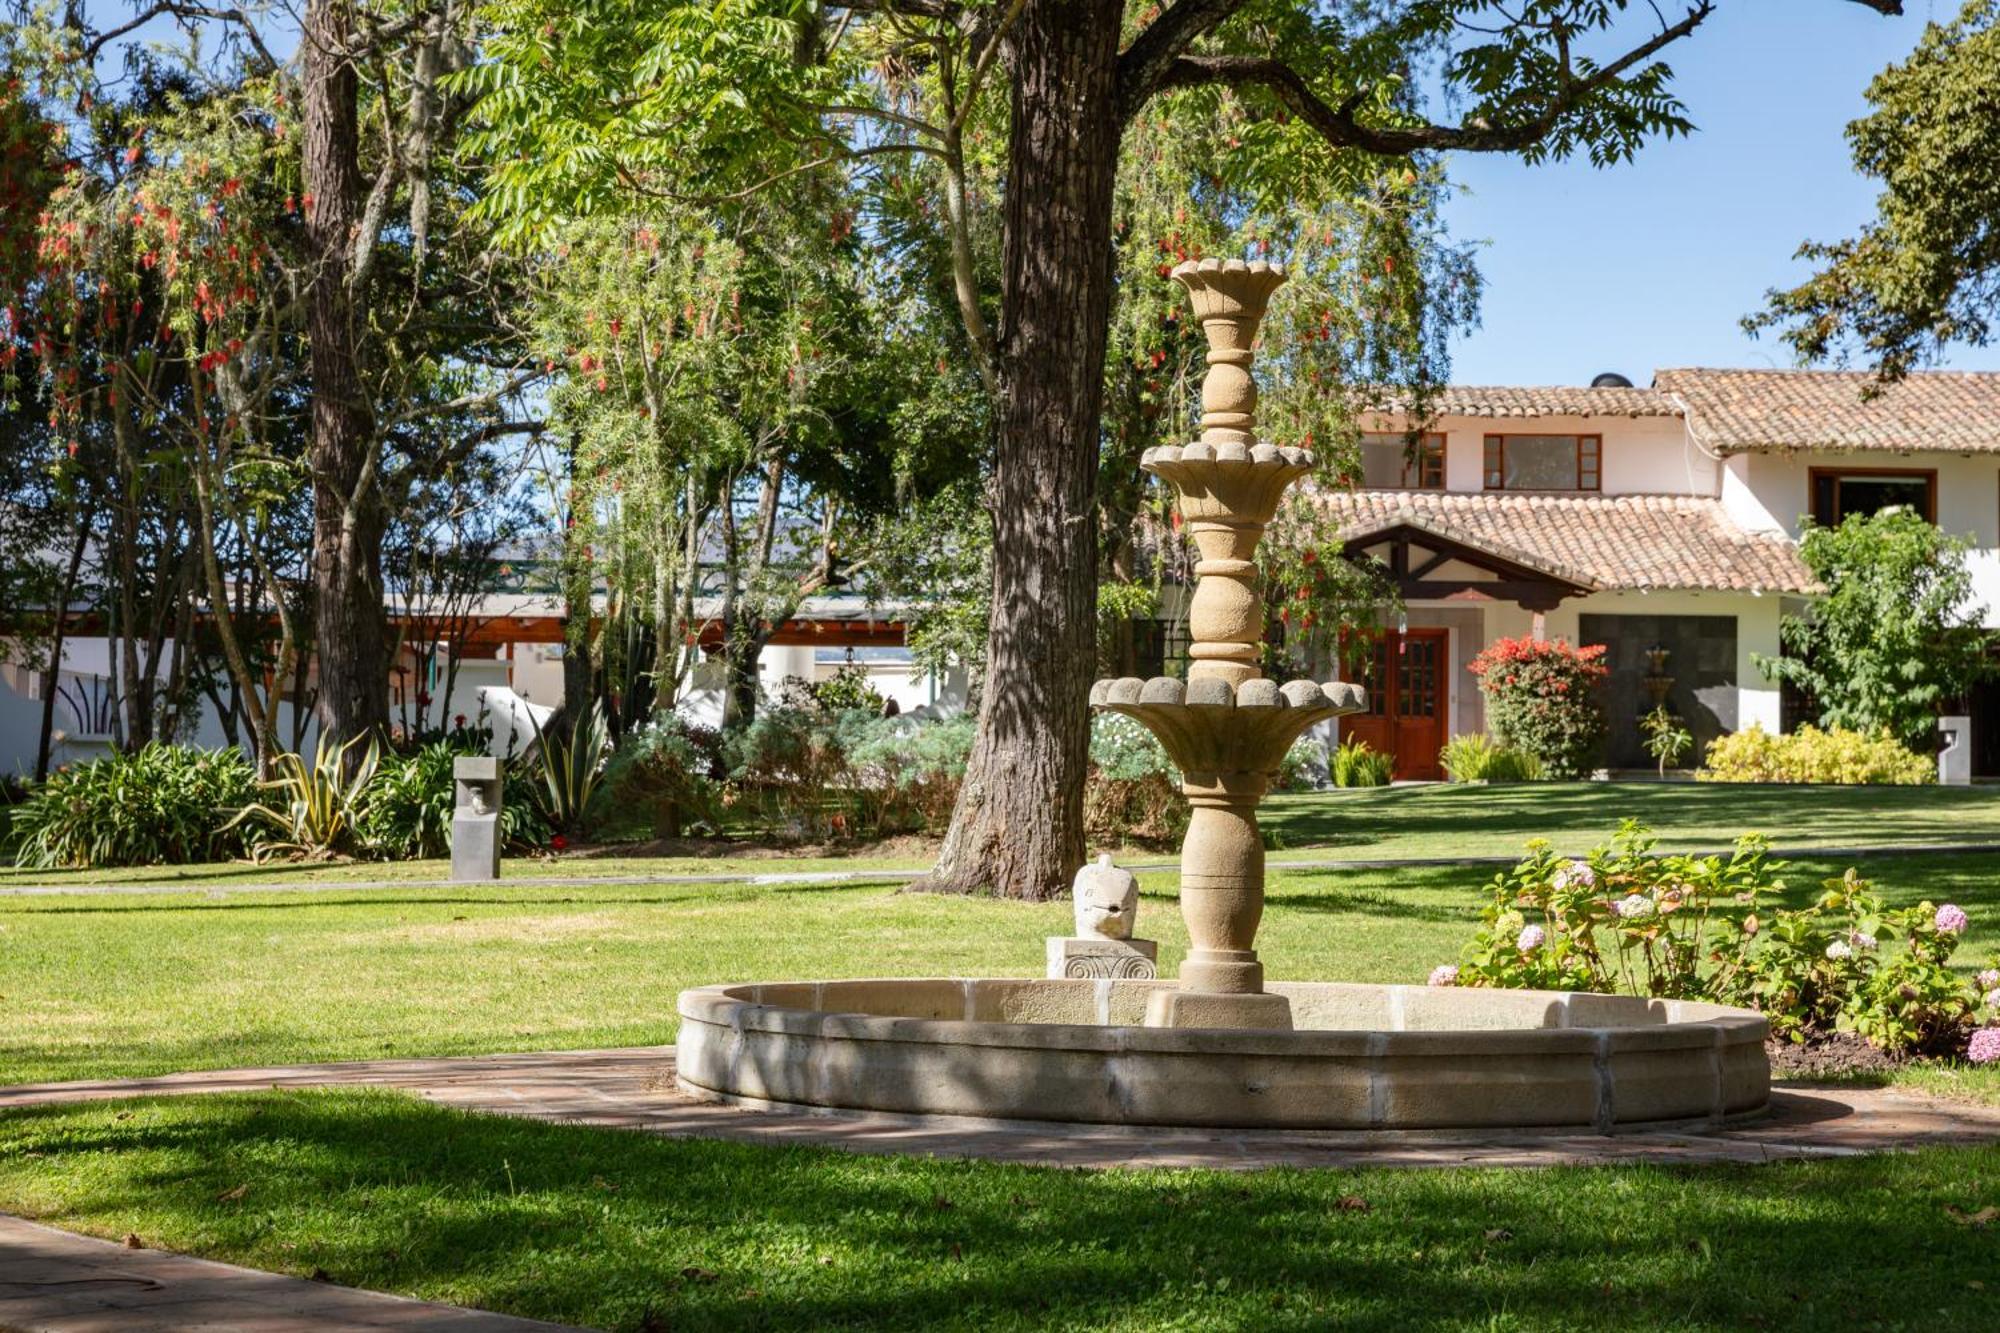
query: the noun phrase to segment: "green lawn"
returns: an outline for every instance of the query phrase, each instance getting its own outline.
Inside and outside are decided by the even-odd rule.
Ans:
[[[131,1075],[261,1063],[658,1043],[673,1039],[675,995],[689,985],[764,978],[875,975],[1038,975],[1044,936],[1070,930],[1069,906],[904,893],[884,884],[713,884],[670,886],[514,883],[489,887],[0,897],[0,1083]],[[1466,866],[1275,871],[1259,944],[1272,978],[1419,982],[1470,937],[1488,868]],[[2000,856],[1933,853],[1862,863],[1892,900],[1954,899],[1971,911],[1975,926],[1959,957],[1970,968],[2000,946]],[[1160,939],[1162,970],[1171,975],[1186,947],[1171,870],[1142,874],[1141,933]],[[1799,864],[1787,879],[1798,901],[1845,863]]]
[[[1278,844],[1273,862],[1333,859],[1369,860],[1513,856],[1528,838],[1547,835],[1564,850],[1581,851],[1608,835],[1623,818],[1637,818],[1655,829],[1666,847],[1724,847],[1743,829],[1767,832],[1780,847],[2000,845],[2000,787],[1828,788],[1672,783],[1621,782],[1484,786],[1418,786],[1280,795],[1268,799],[1261,820]],[[919,845],[886,856],[860,846],[850,855],[784,856],[767,849],[724,847],[713,855],[668,857],[621,856],[615,847],[587,856],[511,858],[504,869],[507,879],[572,882],[609,878],[695,874],[783,875],[818,872],[923,869],[930,859]],[[0,888],[16,885],[423,882],[448,879],[447,861],[140,867],[103,871],[42,871],[0,867]],[[1172,862],[1172,850],[1125,849],[1121,861]]]
[[[1504,1171],[1079,1172],[661,1139],[451,1112],[398,1094],[351,1091],[148,1101],[12,1113],[0,1121],[0,1207],[72,1228],[346,1283],[613,1329],[1477,1329],[1488,1330],[1987,1329],[2000,1314],[1995,1234],[1954,1220],[2000,1202],[2000,1148],[1762,1166]]]

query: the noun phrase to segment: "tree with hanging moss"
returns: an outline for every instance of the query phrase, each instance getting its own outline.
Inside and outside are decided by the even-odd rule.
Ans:
[[[1087,694],[1098,650],[1096,505],[1107,349],[1116,285],[1115,223],[1119,164],[1136,122],[1149,115],[1198,118],[1221,98],[1251,109],[1253,120],[1213,173],[1276,201],[1326,198],[1375,180],[1383,168],[1451,152],[1505,153],[1536,161],[1582,153],[1601,165],[1630,159],[1647,139],[1692,128],[1660,56],[1702,26],[1716,2],[1697,0],[1670,13],[1617,0],[1444,0],[1328,6],[1289,0],[1180,0],[1131,9],[1121,0],[614,0],[582,8],[556,0],[494,0],[488,58],[464,74],[489,128],[479,145],[498,166],[485,205],[520,239],[565,214],[647,191],[720,204],[836,162],[855,173],[929,182],[919,214],[932,220],[969,352],[993,398],[992,595],[978,740],[930,888],[1041,898],[1061,894],[1083,856],[1082,784],[1087,762]],[[982,288],[974,239],[997,219],[1000,255],[993,289]],[[979,162],[991,164],[1002,185],[983,220],[965,188]],[[1889,13],[1898,0],[1860,0]]]

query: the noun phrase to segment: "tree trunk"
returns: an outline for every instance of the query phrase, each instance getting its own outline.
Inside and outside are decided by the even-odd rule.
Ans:
[[[306,223],[314,268],[307,304],[313,410],[310,456],[314,491],[314,631],[319,663],[318,705],[323,731],[337,742],[388,730],[388,671],[381,575],[384,505],[375,484],[372,415],[359,372],[359,331],[354,318],[353,245],[361,208],[357,80],[351,57],[350,8],[338,0],[310,0],[303,28],[305,125],[303,170],[309,205]]]
[[[1042,900],[1060,895],[1085,857],[1082,796],[1088,758],[1088,693],[1095,663],[1096,540],[1094,502],[1105,349],[1112,293],[1112,218],[1119,135],[1116,67],[1122,0],[1029,0],[1014,27],[1011,149],[1005,199],[993,563],[994,591],[977,736],[953,821],[926,888]]]
[[[95,512],[94,505],[86,504],[79,517],[76,536],[61,585],[53,606],[54,620],[51,633],[50,654],[41,683],[41,708],[35,778],[37,784],[46,780],[51,756],[54,711],[59,687],[70,609],[83,560],[87,550]]]

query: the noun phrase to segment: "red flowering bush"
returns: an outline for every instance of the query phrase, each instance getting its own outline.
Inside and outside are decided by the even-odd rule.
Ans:
[[[1503,745],[1529,753],[1539,761],[1545,776],[1558,780],[1584,777],[1595,768],[1609,729],[1597,689],[1608,672],[1602,662],[1604,645],[1573,647],[1561,639],[1542,641],[1525,638],[1496,640],[1469,663],[1485,697],[1488,729]]]

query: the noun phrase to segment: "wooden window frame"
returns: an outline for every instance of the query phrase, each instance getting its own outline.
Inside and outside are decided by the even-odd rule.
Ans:
[[[1506,441],[1517,437],[1556,438],[1569,437],[1575,442],[1575,485],[1565,488],[1527,488],[1529,493],[1548,490],[1552,493],[1601,493],[1603,476],[1603,436],[1597,433],[1553,432],[1485,433],[1483,443],[1482,472],[1483,490],[1504,492],[1506,470],[1505,459]]]
[[[1446,465],[1447,435],[1442,432],[1426,432],[1419,438],[1413,458],[1407,452],[1403,460],[1400,486],[1389,489],[1413,491],[1441,491],[1446,489],[1445,471]],[[1376,442],[1382,443],[1378,435]]]
[[[1938,470],[1933,468],[1855,467],[1810,467],[1808,471],[1807,505],[1815,523],[1827,527],[1816,511],[1820,477],[1832,477],[1835,488],[1835,510],[1839,510],[1838,491],[1840,479],[1844,477],[1885,477],[1922,478],[1926,484],[1926,501],[1923,515],[1928,523],[1937,524]]]

